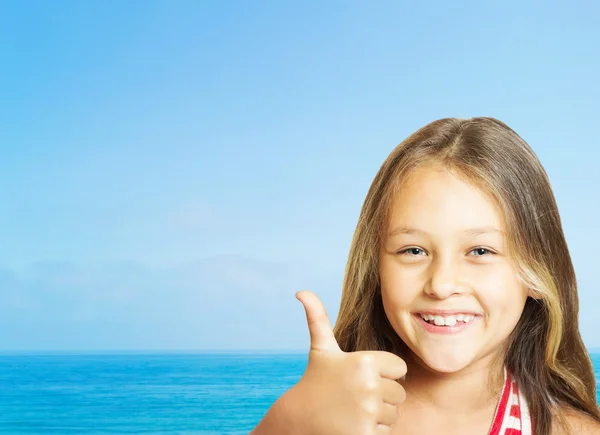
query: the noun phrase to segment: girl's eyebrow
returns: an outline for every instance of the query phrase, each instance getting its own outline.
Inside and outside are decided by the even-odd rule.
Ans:
[[[465,236],[474,236],[482,234],[491,233],[499,233],[503,234],[505,232],[492,226],[483,227],[467,229],[462,232]],[[403,226],[399,226],[389,232],[387,236],[393,236],[401,234],[418,234],[429,235],[426,231],[419,229],[411,227]]]

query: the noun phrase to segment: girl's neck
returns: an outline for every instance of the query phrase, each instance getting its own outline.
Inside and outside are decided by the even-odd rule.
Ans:
[[[504,383],[504,366],[500,363],[493,364],[491,360],[481,360],[472,366],[457,373],[447,374],[434,372],[413,357],[406,358],[408,368],[406,378],[402,383],[407,393],[407,401],[414,407],[433,409],[442,414],[457,416],[464,415],[471,416],[478,413],[489,413],[490,409],[495,409],[500,397]]]

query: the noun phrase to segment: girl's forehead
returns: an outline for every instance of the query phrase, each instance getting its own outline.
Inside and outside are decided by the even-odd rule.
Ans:
[[[484,228],[495,228],[499,231],[504,231],[504,217],[500,208],[492,196],[473,183],[447,170],[436,168],[425,167],[414,170],[397,189],[392,196],[388,216],[388,226],[391,232],[397,227],[419,228],[424,226],[443,229],[456,227],[457,230],[472,230]]]

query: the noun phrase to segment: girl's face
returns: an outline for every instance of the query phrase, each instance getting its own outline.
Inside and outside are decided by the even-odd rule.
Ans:
[[[504,218],[501,211],[490,198],[477,188],[455,177],[448,171],[431,167],[423,167],[413,171],[392,204],[388,234],[384,237],[380,254],[380,278],[383,304],[387,317],[396,332],[419,359],[432,370],[447,373],[459,371],[479,361],[486,361],[497,354],[520,318],[528,293],[527,289],[519,280],[506,250]]]

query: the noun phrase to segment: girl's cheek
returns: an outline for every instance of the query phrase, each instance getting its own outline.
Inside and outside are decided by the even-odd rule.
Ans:
[[[405,285],[397,282],[387,287],[382,289],[382,296],[383,302],[387,310],[391,313],[397,313],[411,308],[417,296],[416,292]]]

